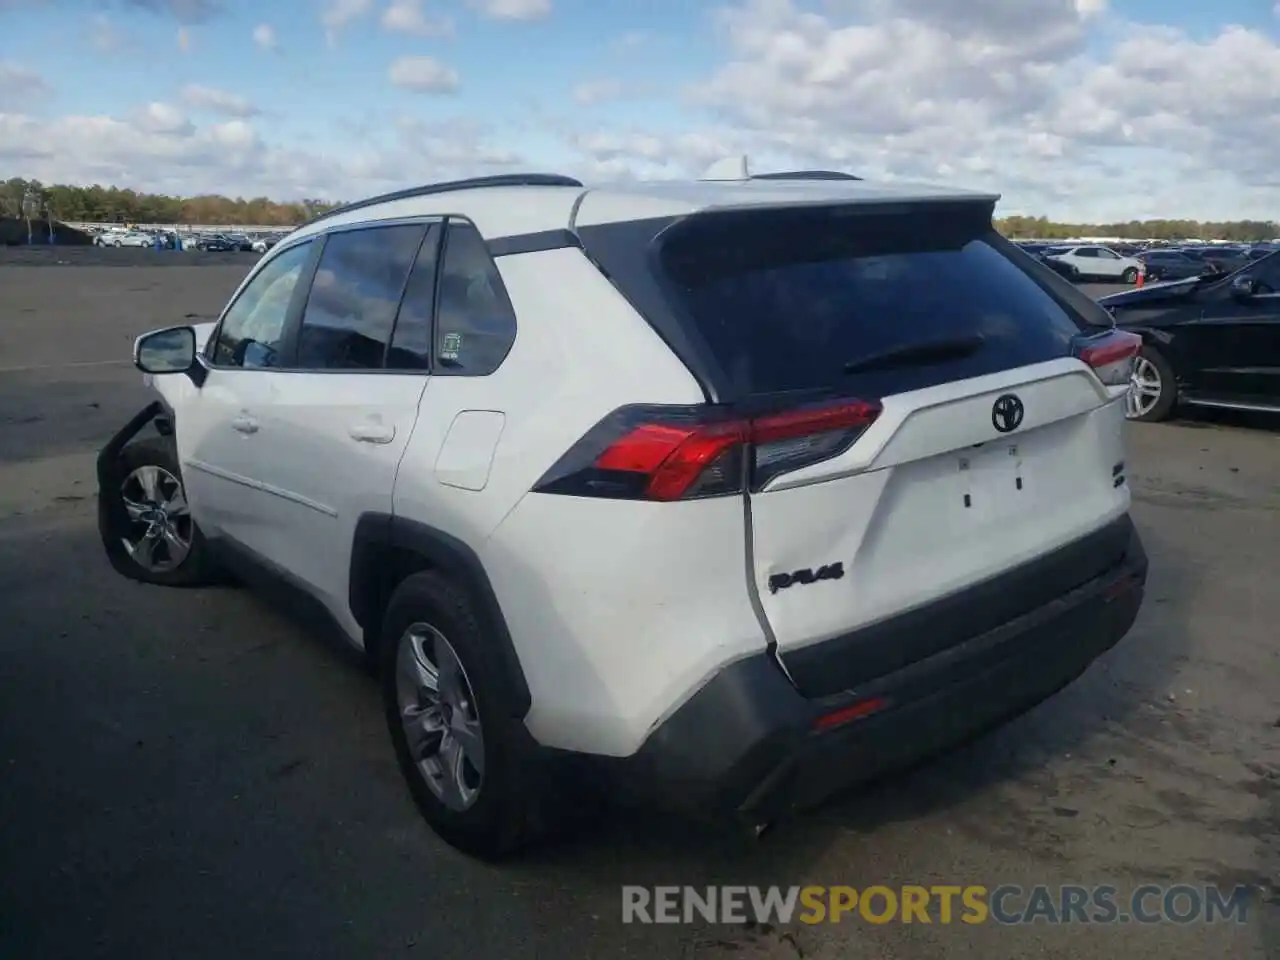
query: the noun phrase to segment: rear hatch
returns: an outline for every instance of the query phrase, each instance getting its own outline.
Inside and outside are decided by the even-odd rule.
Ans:
[[[765,627],[798,688],[813,697],[845,690],[1049,602],[1119,563],[1128,537],[1106,531],[1129,507],[1123,480],[1122,407],[1132,340],[1111,330],[1106,314],[1047,269],[1021,256],[992,230],[989,203],[952,202],[888,208],[756,209],[695,215],[660,235],[654,263],[672,311],[692,333],[690,343],[725,404],[759,414],[746,497],[750,571]],[[832,658],[817,654],[827,640],[847,654]]]

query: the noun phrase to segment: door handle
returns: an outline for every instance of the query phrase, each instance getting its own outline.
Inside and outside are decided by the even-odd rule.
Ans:
[[[350,426],[348,430],[349,435],[354,441],[378,444],[385,444],[391,442],[395,436],[395,426],[373,423],[362,423]]]
[[[259,424],[257,420],[251,417],[242,415],[232,419],[231,424],[233,429],[244,434],[253,434],[257,432],[259,428]]]

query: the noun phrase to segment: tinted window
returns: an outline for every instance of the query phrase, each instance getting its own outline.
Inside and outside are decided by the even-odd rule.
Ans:
[[[401,296],[424,232],[423,225],[399,225],[341,231],[328,236],[308,298],[299,335],[296,365],[302,369],[381,369]]]
[[[1096,258],[1099,256],[1098,251],[1094,248],[1077,248],[1074,252],[1077,257]]]
[[[431,366],[432,327],[436,278],[436,260],[441,224],[433,224],[419,250],[397,317],[392,344],[387,360],[388,368],[407,370],[429,370]]]
[[[287,313],[298,280],[311,252],[311,242],[307,241],[282,251],[261,268],[226,312],[210,355],[211,362],[217,365],[247,367],[276,367]]]
[[[1111,250],[1101,248],[1097,250],[1097,256],[1104,259],[1119,259],[1119,254]]]
[[[881,395],[1062,357],[1084,323],[1004,253],[984,211],[942,212],[931,210],[918,213],[821,217],[812,213],[713,214],[689,219],[663,245],[661,259],[679,301],[738,393],[757,394],[794,390],[852,388]],[[845,365],[900,347],[980,335],[980,345],[968,356],[872,374],[846,375]]]
[[[1267,286],[1273,291],[1280,292],[1280,256],[1272,255],[1248,265],[1248,271],[1253,277]]]
[[[516,318],[504,286],[484,241],[474,226],[464,221],[450,220],[441,257],[435,333],[435,373],[439,375],[482,376],[495,371],[510,350],[516,334]]]

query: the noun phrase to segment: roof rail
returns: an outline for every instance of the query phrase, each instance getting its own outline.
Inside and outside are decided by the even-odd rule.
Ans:
[[[338,215],[385,203],[442,193],[464,190],[497,187],[584,187],[583,183],[575,178],[556,174],[532,173],[514,173],[487,176],[412,187],[372,197],[333,208],[306,221],[304,227]]]
[[[799,170],[795,171],[772,172],[752,175],[749,179],[758,180],[831,180],[858,181],[864,179],[855,175],[839,171],[813,170]]]

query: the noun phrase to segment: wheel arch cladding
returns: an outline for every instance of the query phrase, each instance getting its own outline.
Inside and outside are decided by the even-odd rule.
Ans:
[[[132,418],[102,447],[97,456],[95,465],[100,495],[100,511],[105,519],[115,524],[127,524],[128,520],[122,501],[116,504],[114,497],[102,498],[104,491],[116,489],[123,480],[119,459],[124,447],[159,417],[166,413],[166,405],[157,399],[151,401]]]
[[[349,579],[349,603],[352,615],[369,636],[377,637],[380,624],[376,622],[389,598],[387,575],[389,560],[407,555],[420,562],[418,569],[436,570],[451,578],[466,590],[475,603],[487,637],[494,646],[516,718],[522,718],[531,707],[531,694],[504,616],[482,562],[473,549],[463,541],[432,526],[402,517],[373,512],[362,515],[357,522],[352,549]]]

